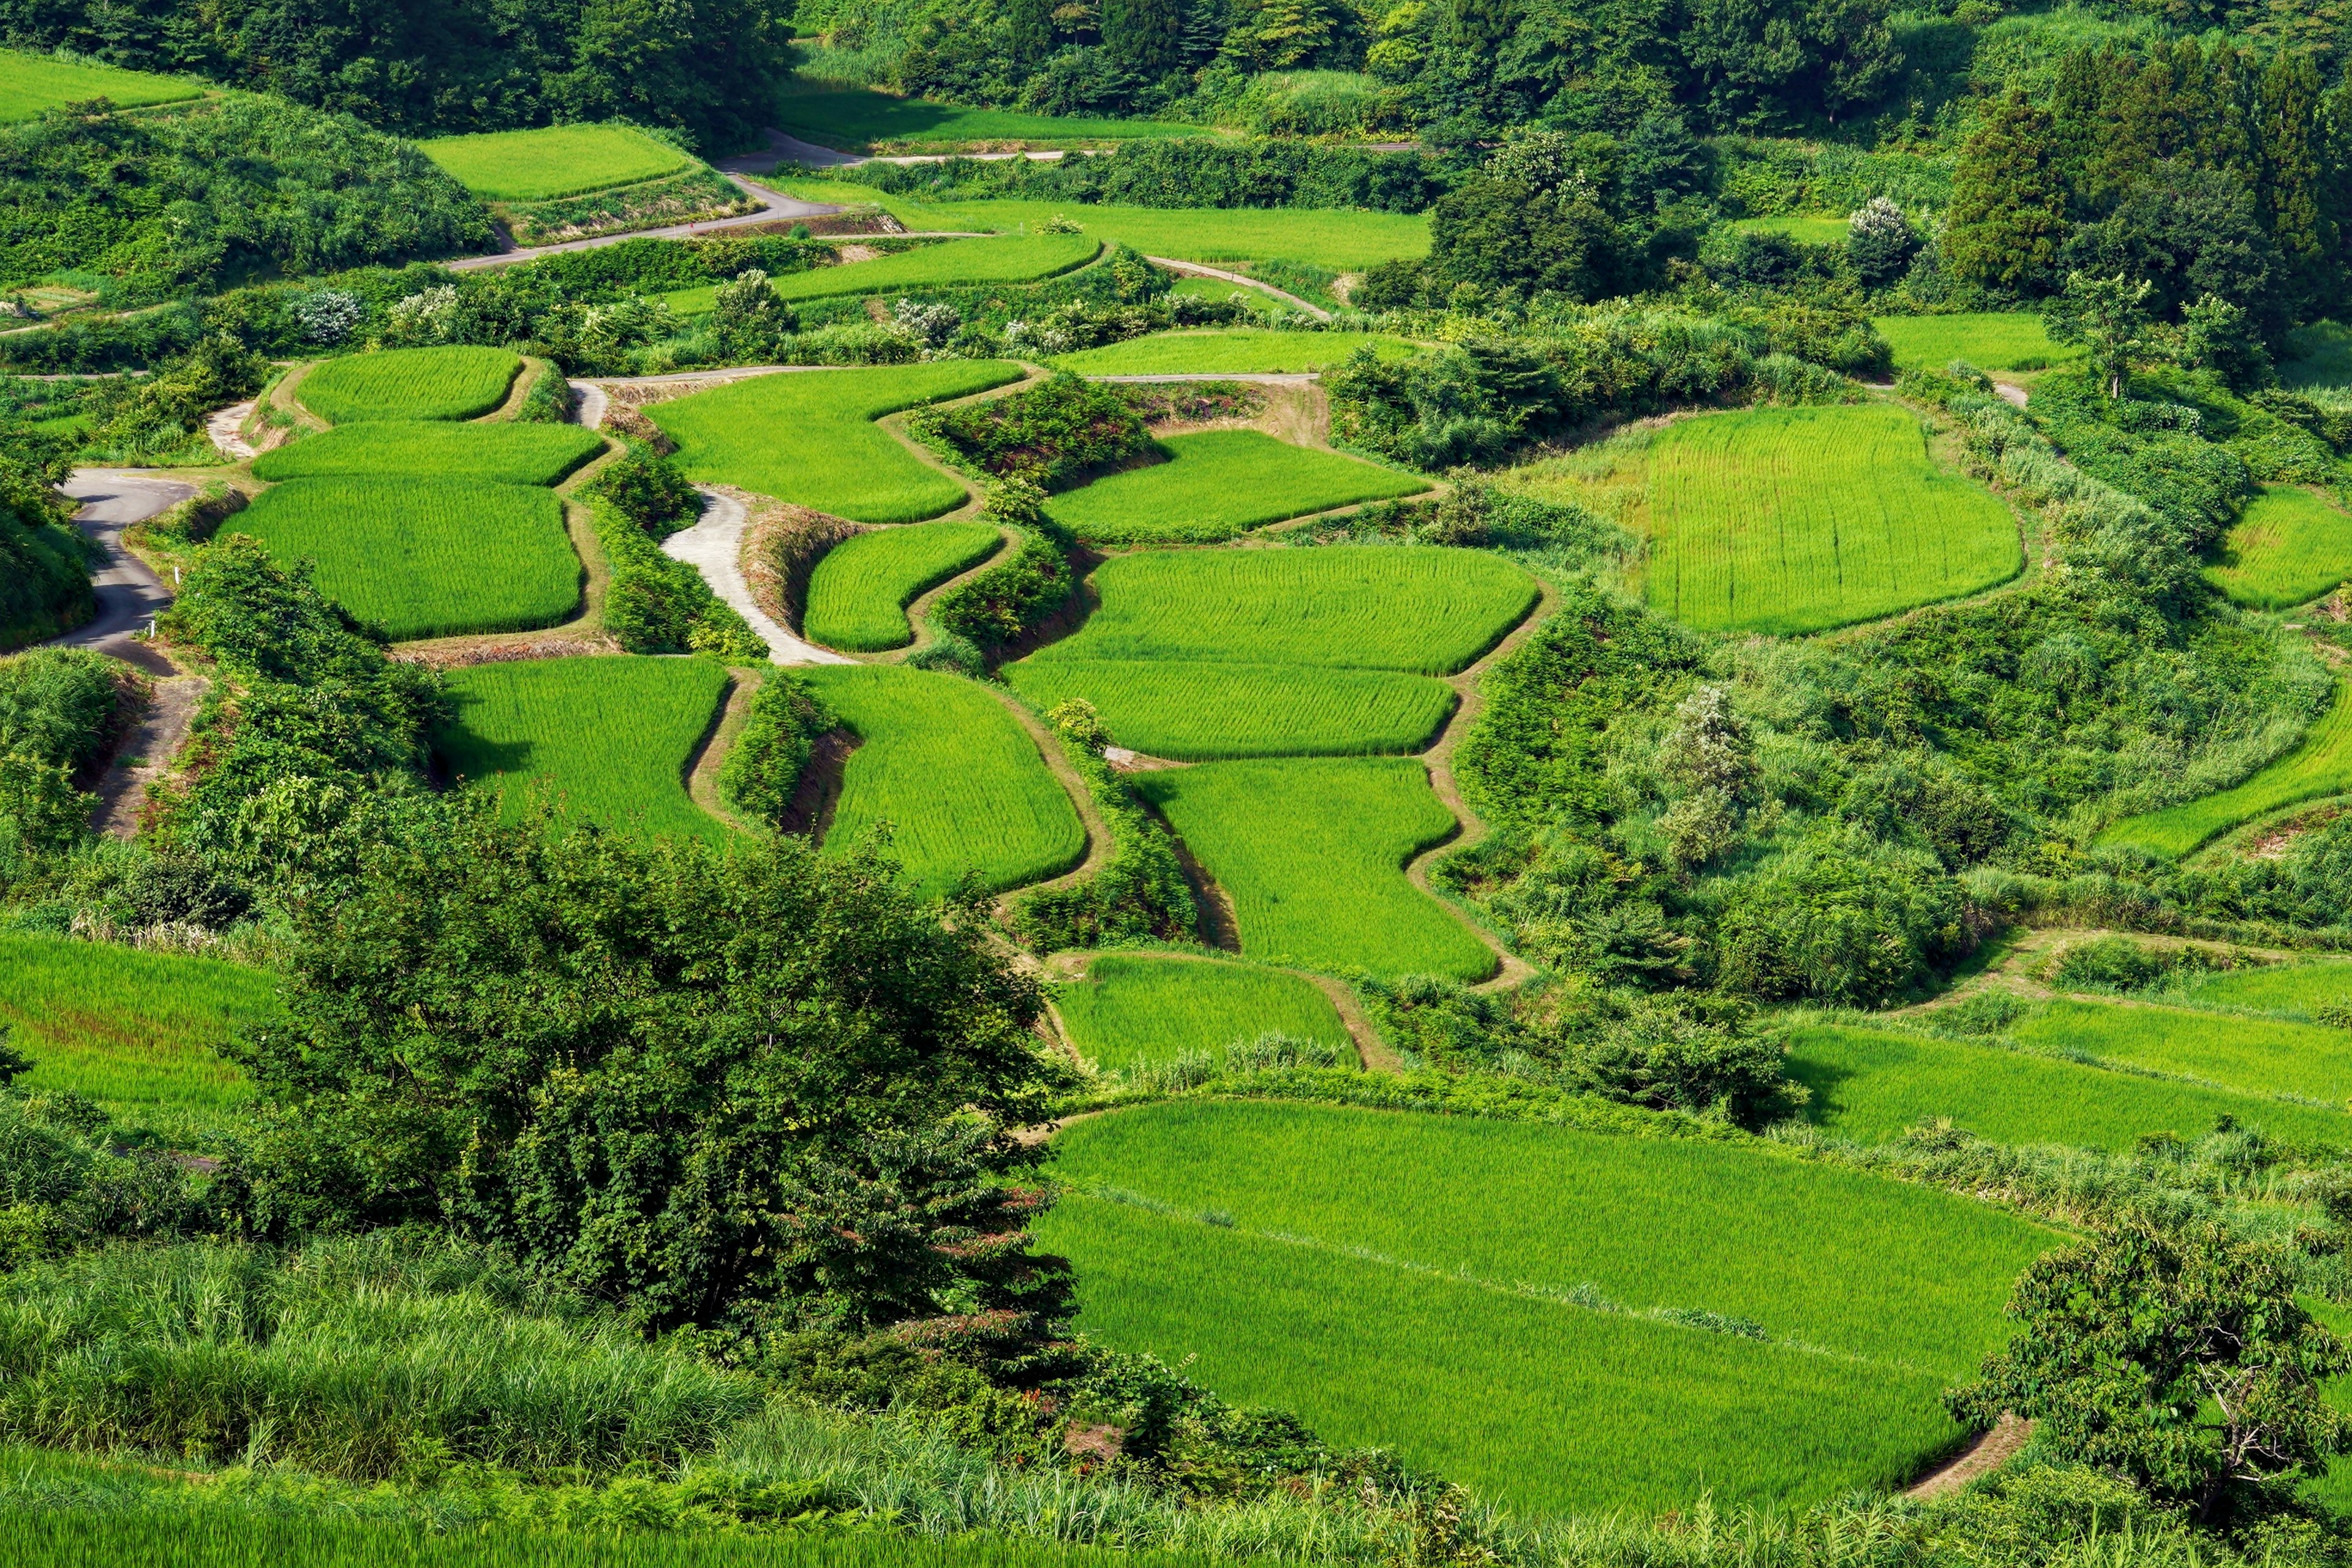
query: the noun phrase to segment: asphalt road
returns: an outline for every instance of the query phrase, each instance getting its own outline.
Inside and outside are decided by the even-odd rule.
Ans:
[[[61,488],[64,493],[84,502],[75,520],[85,534],[104,547],[108,563],[92,576],[99,612],[90,622],[48,645],[91,647],[162,676],[176,673],[171,665],[132,633],[144,631],[152,618],[171,605],[173,591],[121,543],[121,533],[128,525],[153,516],[196,494],[194,485],[100,469],[77,469]]]

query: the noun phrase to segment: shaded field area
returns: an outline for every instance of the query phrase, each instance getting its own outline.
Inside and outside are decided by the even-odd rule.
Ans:
[[[914,639],[906,606],[921,593],[990,555],[1003,540],[997,529],[990,524],[942,522],[877,530],[855,535],[830,549],[809,576],[803,634],[820,645],[850,651],[878,652],[903,647]]]
[[[796,137],[841,151],[866,152],[881,143],[1020,141],[1087,142],[1212,134],[1205,128],[1192,124],[1133,120],[1060,116],[952,105],[893,95],[847,84],[795,78],[787,83],[774,102],[774,124]]]
[[[1314,373],[1334,366],[1368,348],[1382,360],[1399,360],[1423,352],[1422,346],[1387,334],[1348,332],[1300,332],[1242,329],[1175,331],[1153,334],[1058,356],[1054,366],[1087,375]],[[1215,279],[1189,278],[1179,283],[1179,289],[1214,298],[1243,290]]]
[[[1864,1141],[1882,1141],[1939,1117],[1993,1142],[2129,1150],[2145,1135],[2166,1132],[2187,1141],[2210,1131],[2221,1116],[2297,1142],[2352,1143],[2352,1117],[2333,1110],[2135,1074],[2023,1050],[1861,1028],[1818,1026],[1797,1030],[1788,1062],[1789,1072],[1812,1092],[1807,1120],[1844,1136]],[[2084,1036],[2063,1023],[2037,1038],[2047,1046],[2092,1049]],[[2207,1019],[2206,1026],[2226,1032],[2231,1020]]]
[[[327,360],[306,374],[295,390],[300,403],[321,418],[337,425],[380,419],[426,420],[471,420],[499,407],[523,362],[509,350],[478,346],[444,346],[382,351]]]
[[[1084,978],[1055,985],[1052,997],[1074,1048],[1106,1069],[1199,1054],[1222,1062],[1227,1047],[1270,1032],[1332,1047],[1352,1062],[1353,1044],[1332,1003],[1316,984],[1294,974],[1239,963],[1108,953],[1093,960]]]
[[[926,464],[874,421],[892,412],[982,391],[1022,379],[1021,367],[1000,360],[785,374],[754,377],[649,407],[646,413],[678,447],[677,462],[698,482],[732,485],[860,522],[913,522],[955,508],[966,496],[960,480]]]
[[[684,778],[694,752],[713,723],[730,682],[724,668],[710,659],[621,656],[552,659],[477,666],[447,673],[457,719],[435,737],[435,750],[452,776],[497,790],[509,817],[520,816],[536,789],[569,816],[614,827],[724,842],[732,831],[693,803]]]
[[[890,255],[786,275],[774,279],[771,287],[782,299],[800,300],[962,284],[1031,282],[1067,271],[1095,258],[1101,247],[1098,240],[1077,235],[1041,234],[951,240]]]
[[[1139,789],[1163,814],[1234,903],[1243,954],[1263,962],[1336,973],[1357,967],[1380,975],[1433,973],[1475,982],[1490,975],[1497,965],[1490,950],[1434,899],[1413,886],[1402,868],[1413,855],[1449,837],[1457,826],[1416,759],[1231,761],[1137,776]]]
[[[276,1017],[276,977],[258,970],[216,960],[58,937],[0,934],[0,1025],[8,1027],[8,1044],[34,1062],[20,1087],[79,1093],[133,1121],[156,1110],[204,1116],[227,1111],[250,1097],[243,1075],[216,1053],[235,1030]]]
[[[1522,1508],[1654,1511],[1696,1499],[1800,1504],[1854,1487],[1893,1485],[1958,1436],[1935,1398],[2000,1341],[2010,1281],[2058,1237],[2005,1213],[1932,1190],[1792,1160],[1748,1144],[1623,1139],[1512,1123],[1250,1102],[1154,1105],[1071,1125],[1056,1138],[1057,1171],[1086,1191],[1045,1217],[1040,1239],[1075,1259],[1089,1328],[1113,1343],[1198,1362],[1196,1374],[1235,1400],[1293,1408],[1330,1440],[1381,1445]]]
[[[1916,418],[1890,405],[1748,410],[1681,421],[1659,432],[1650,449],[1647,510],[1651,542],[1644,588],[1652,608],[1699,628],[1795,635],[1851,624],[1992,586],[2016,574],[2024,561],[2016,521],[1998,498],[1931,461]]]
[[[2263,609],[2284,609],[2318,598],[2352,576],[2352,516],[2319,495],[2296,486],[2268,485],[2249,503],[2222,542],[2219,559],[2204,575],[2234,602]]]
[[[579,611],[583,570],[565,531],[561,500],[546,489],[443,479],[348,478],[294,479],[265,491],[236,519],[235,529],[258,538],[281,562],[315,561],[320,588],[363,621],[380,626],[394,640],[541,627],[561,622]]]
[[[1164,460],[1104,477],[1053,498],[1048,513],[1082,540],[1107,544],[1221,542],[1264,524],[1366,501],[1414,494],[1430,489],[1428,480],[1331,451],[1289,444],[1256,430],[1234,429],[1170,437],[1156,445]]]
[[[1031,735],[984,687],[962,678],[894,666],[820,666],[802,674],[860,742],[845,767],[840,797],[823,847],[834,854],[886,836],[887,847],[921,896],[945,894],[968,872],[988,891],[999,891],[1069,869],[1086,854],[1086,831],[1067,795],[1051,773]]]
[[[2185,855],[2237,826],[2282,808],[2352,789],[2352,688],[2339,683],[2329,707],[2294,751],[2231,789],[2114,823],[2099,835],[2098,843],[2132,845],[2168,858]]]
[[[419,143],[425,154],[480,199],[499,201],[541,201],[658,178],[696,165],[695,157],[627,125],[576,123],[512,131],[436,138]]]
[[[415,475],[530,486],[551,486],[605,449],[604,440],[594,433],[572,425],[385,420],[340,426],[309,436],[260,455],[252,464],[255,477],[272,481],[315,477]]]

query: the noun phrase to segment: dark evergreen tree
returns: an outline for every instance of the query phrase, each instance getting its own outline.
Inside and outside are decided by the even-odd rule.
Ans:
[[[2004,293],[2042,293],[2056,281],[2058,250],[2065,237],[2068,187],[2056,158],[2051,115],[2032,104],[2021,91],[2013,89],[1993,105],[1963,146],[1946,220],[1942,251],[1947,268],[1959,279]]]
[[[1185,16],[1179,0],[1104,0],[1101,12],[1101,32],[1105,46],[1124,68],[1154,79],[1181,63]]]

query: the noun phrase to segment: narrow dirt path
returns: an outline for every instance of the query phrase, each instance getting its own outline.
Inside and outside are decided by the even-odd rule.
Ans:
[[[1010,692],[991,683],[981,683],[1030,734],[1048,769],[1068,795],[1079,816],[1088,843],[1081,863],[1063,874],[1008,890],[999,897],[994,907],[1000,920],[1009,921],[1014,899],[1030,893],[1072,887],[1097,874],[1113,853],[1112,835],[1089,789],[1046,724]]]
[[[135,726],[123,740],[110,768],[95,790],[99,802],[90,817],[91,829],[122,840],[135,836],[142,819],[151,784],[168,772],[212,683],[201,676],[175,675],[157,679]]]
[[[698,486],[707,503],[698,522],[666,538],[661,546],[666,554],[693,565],[721,600],[738,611],[769,646],[771,661],[782,665],[847,664],[856,661],[805,641],[775,622],[759,605],[742,574],[740,561],[743,535],[751,516],[746,502],[736,494],[712,487]]]
[[[217,451],[234,460],[249,459],[258,455],[257,449],[241,435],[241,426],[256,411],[257,405],[254,399],[226,406],[209,416],[206,423],[207,435]]]
[[[928,618],[930,609],[939,599],[974,578],[1001,564],[1019,548],[1020,538],[1012,529],[999,526],[1000,542],[997,548],[971,566],[923,592],[907,605],[905,611],[914,637],[905,647],[875,656],[875,662],[901,662],[938,642],[938,635]]]
[[[1920,1479],[1901,1495],[1913,1499],[1929,1500],[1948,1495],[1998,1468],[2022,1447],[2033,1430],[2034,1423],[2003,1412],[1992,1429],[1979,1436],[1971,1445]]]
[[[1327,321],[1332,320],[1332,312],[1294,295],[1242,274],[1200,263],[1148,255],[1146,260],[1172,271],[1226,281],[1276,298],[1319,320]]]
[[[704,811],[730,827],[747,831],[750,826],[720,798],[719,774],[749,718],[751,700],[765,681],[759,673],[730,671],[730,682],[726,700],[689,762],[685,781],[690,797]]]
[[[60,489],[83,503],[75,520],[81,531],[103,549],[107,562],[92,576],[97,612],[90,622],[44,645],[93,648],[159,676],[176,676],[179,670],[138,634],[173,604],[173,591],[122,543],[122,533],[129,526],[153,517],[198,493],[194,485],[110,469],[77,468]]]

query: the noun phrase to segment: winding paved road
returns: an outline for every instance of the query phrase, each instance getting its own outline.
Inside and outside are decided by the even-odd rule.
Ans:
[[[697,486],[707,504],[698,522],[667,537],[661,542],[664,552],[695,566],[719,598],[737,610],[769,646],[772,662],[782,665],[856,663],[845,656],[810,644],[774,622],[759,605],[740,571],[741,541],[750,518],[743,502],[714,489]]]
[[[125,527],[150,518],[196,494],[194,485],[105,469],[77,469],[60,489],[84,503],[75,520],[85,534],[103,546],[108,563],[92,575],[99,613],[89,624],[47,645],[91,647],[151,672],[167,676],[177,673],[170,663],[134,636],[173,603],[173,592],[121,543]]]

